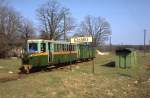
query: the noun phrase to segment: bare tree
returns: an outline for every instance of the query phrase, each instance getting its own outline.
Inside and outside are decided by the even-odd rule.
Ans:
[[[8,5],[8,3],[3,0],[0,0],[0,56],[3,57],[7,54],[9,50],[10,50],[14,47],[16,47],[16,45],[20,42],[21,36],[22,36],[26,33],[28,33],[28,35],[31,31],[32,33],[32,25],[29,25],[29,23],[24,23],[26,22],[22,20],[23,18],[17,11]]]
[[[15,42],[15,40],[17,37],[17,28],[19,20],[17,15],[15,14],[17,14],[13,9],[8,7],[8,6],[4,0],[0,0],[0,57],[2,57],[6,56],[6,53],[7,55],[9,49],[12,49],[9,47],[13,47]]]
[[[34,35],[34,28],[32,23],[30,23],[32,22],[28,20],[24,20],[23,22],[22,20],[22,23],[20,31],[22,34],[21,34],[23,39],[28,39],[33,37]]]
[[[18,12],[16,12],[13,8],[6,6],[2,5],[4,6],[0,6],[0,14],[1,12],[0,17],[0,32],[1,34],[6,36],[9,42],[9,45],[14,45],[15,41],[18,37],[19,32],[18,27],[19,29],[21,21],[21,17]]]
[[[32,22],[26,19],[24,19],[23,21],[22,19],[20,30],[19,29],[20,33],[20,37],[22,41],[23,46],[26,48],[27,40],[31,38],[34,38],[35,34],[34,30],[35,32],[35,28],[34,28],[32,23],[30,23]]]
[[[72,19],[70,15],[69,9],[66,8],[61,6],[57,1],[53,0],[50,0],[47,2],[38,9],[37,10],[38,17],[41,23],[41,24],[40,28],[41,26],[42,35],[44,34],[45,36],[49,35],[48,36],[47,38],[51,40],[52,39],[56,40],[57,39],[61,38],[64,34],[65,33],[72,29],[73,29]]]
[[[84,21],[81,22],[80,27],[78,31],[80,34],[81,35],[88,36],[92,36],[94,41],[95,45],[101,45],[104,41],[105,39],[106,41],[106,37],[107,37],[111,34],[111,30],[110,25],[106,19],[101,17],[87,16],[86,16],[84,20]]]

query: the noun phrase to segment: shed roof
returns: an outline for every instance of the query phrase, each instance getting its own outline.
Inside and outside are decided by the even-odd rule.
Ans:
[[[133,51],[135,51],[135,49],[131,48],[119,48],[115,51],[117,52],[121,52],[130,53]]]

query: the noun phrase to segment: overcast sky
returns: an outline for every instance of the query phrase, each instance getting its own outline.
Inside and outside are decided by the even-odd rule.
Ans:
[[[149,41],[148,40],[150,40],[150,0],[56,0],[58,1],[64,6],[70,9],[70,11],[77,22],[78,23],[83,20],[83,18],[87,15],[100,16],[106,18],[107,21],[111,24],[112,34],[112,43],[115,44],[143,44],[143,33],[144,29],[148,29],[147,30],[147,45]],[[12,6],[18,11],[25,17],[33,22],[36,28],[38,25],[38,20],[36,16],[36,9],[48,0],[9,0]]]

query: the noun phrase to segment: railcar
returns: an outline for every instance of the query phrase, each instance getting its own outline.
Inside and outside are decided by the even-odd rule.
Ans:
[[[27,50],[22,59],[22,63],[24,71],[28,73],[29,73],[32,68],[44,67],[52,65],[59,66],[59,64],[68,63],[73,63],[80,60],[80,61],[84,60],[93,59],[95,56],[95,48],[91,47],[90,45],[78,44],[74,44],[69,42],[57,41],[47,40],[39,39],[36,39],[32,40],[28,40],[27,43]]]

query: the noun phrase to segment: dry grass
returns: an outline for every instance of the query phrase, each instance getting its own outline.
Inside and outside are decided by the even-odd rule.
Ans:
[[[17,80],[4,82],[0,82],[0,97],[9,98],[42,98],[149,98],[150,96],[150,73],[146,66],[150,64],[150,55],[143,57],[142,54],[138,54],[138,64],[130,69],[119,69],[119,68],[103,66],[104,65],[115,60],[115,57],[113,54],[106,56],[98,56],[95,60],[95,74],[91,74],[91,67],[92,62],[91,61],[72,65],[73,68],[71,72],[67,66],[63,69],[59,69],[47,72],[43,71],[24,76],[20,79],[19,77]],[[1,76],[7,76],[3,74],[8,71],[9,67],[8,66],[7,70],[3,71],[0,68]],[[13,68],[10,68],[15,71],[20,63],[17,61],[17,65]]]

